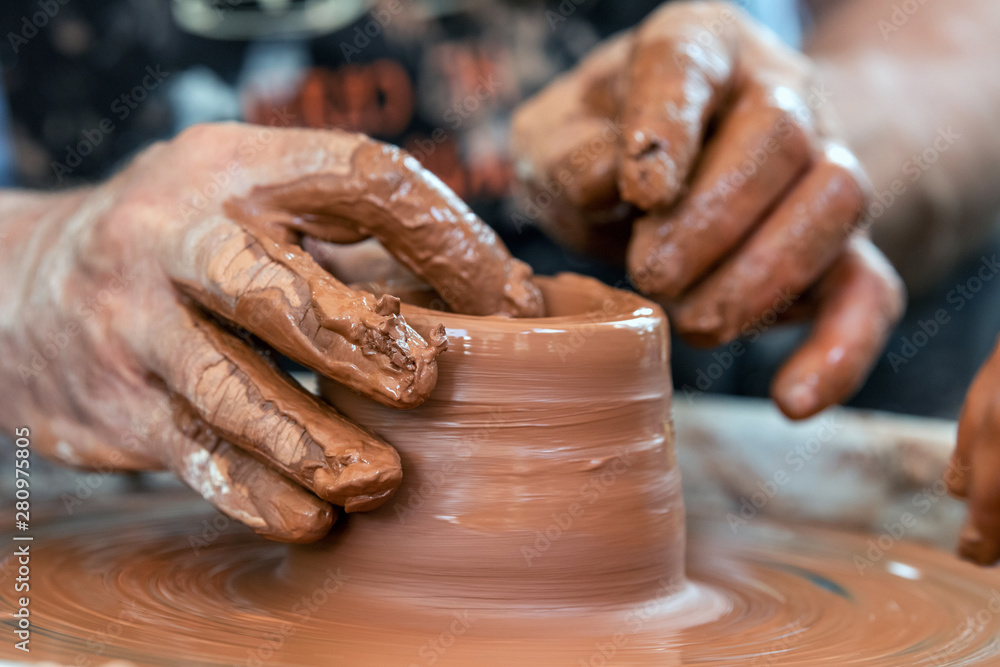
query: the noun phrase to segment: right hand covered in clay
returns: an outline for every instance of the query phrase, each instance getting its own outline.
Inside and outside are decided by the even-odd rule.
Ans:
[[[967,502],[968,516],[960,535],[958,549],[960,556],[982,565],[991,565],[1000,560],[1000,343],[975,378],[967,394],[960,417],[956,449],[945,477],[949,492],[954,496]]]
[[[903,286],[891,265],[857,227],[869,186],[857,160],[838,136],[832,110],[815,79],[813,65],[805,56],[788,48],[732,4],[716,2],[671,2],[655,12],[639,26],[602,44],[577,67],[524,104],[514,119],[512,145],[518,175],[525,185],[526,211],[570,247],[626,262],[633,284],[666,305],[674,328],[694,345],[724,345],[742,335],[753,337],[778,322],[808,315],[816,320],[811,335],[776,375],[771,394],[788,417],[804,418],[849,397],[865,379],[903,311]]]
[[[342,417],[279,370],[261,342],[309,368],[388,405],[407,409],[421,403],[436,385],[436,356],[446,343],[442,328],[423,338],[400,317],[398,300],[351,290],[325,271],[301,246],[377,239],[398,261],[433,285],[454,310],[476,314],[539,315],[543,306],[526,265],[511,258],[497,237],[451,192],[405,153],[360,135],[331,131],[278,129],[230,124],[198,126],[144,152],[116,177],[99,186],[53,195],[0,193],[0,350],[6,361],[0,383],[0,420],[9,434],[28,426],[34,450],[74,466],[124,470],[169,468],[223,512],[271,539],[302,542],[318,539],[330,529],[336,504],[348,511],[374,509],[393,493],[402,476],[398,454],[376,435]]]

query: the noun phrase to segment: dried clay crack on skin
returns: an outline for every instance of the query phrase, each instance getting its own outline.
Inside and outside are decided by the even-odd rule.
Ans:
[[[246,198],[234,202],[241,217],[273,233],[281,229],[335,243],[353,243],[373,236],[401,263],[433,286],[454,311],[477,315],[499,315],[513,317],[540,316],[545,312],[540,293],[530,281],[531,271],[526,264],[510,256],[496,233],[473,213],[469,207],[432,174],[421,168],[420,163],[397,147],[362,139],[350,156],[350,170],[345,176],[333,178],[326,174],[311,174],[287,183],[253,189]]]
[[[243,199],[226,206],[230,218],[244,222],[246,229],[234,233],[233,244],[248,256],[236,269],[223,259],[207,279],[175,280],[177,287],[205,307],[248,329],[285,356],[394,407],[415,407],[427,398],[437,381],[436,358],[445,345],[443,331],[432,332],[434,339],[429,343],[407,324],[390,299],[379,304],[371,293],[355,292],[323,272],[299,246],[271,239],[260,227],[261,211]],[[249,244],[241,237],[257,237]],[[218,287],[203,288],[203,281]],[[243,275],[253,270],[250,279]]]
[[[398,453],[373,434],[343,419],[331,408],[305,392],[297,390],[291,381],[253,349],[236,341],[209,322],[196,317],[193,322],[193,333],[203,345],[206,357],[188,366],[198,382],[193,395],[202,397],[190,406],[196,418],[180,425],[192,438],[208,427],[270,466],[276,467],[285,477],[302,485],[325,500],[344,507],[347,512],[373,509],[393,495],[402,476]],[[245,404],[246,415],[224,414],[222,409]],[[234,396],[246,397],[244,401],[231,401]]]
[[[392,303],[375,304],[371,294],[352,291],[325,273],[294,241],[303,235],[327,242],[351,243],[373,236],[402,263],[429,282],[457,312],[511,316],[539,315],[545,311],[539,291],[530,281],[531,269],[509,255],[494,232],[442,183],[399,149],[358,137],[347,174],[314,173],[283,184],[255,187],[248,194],[227,201],[226,214],[259,238],[259,248],[275,263],[287,267],[290,275],[284,286],[272,279],[266,287],[297,292],[299,298],[289,298],[288,310],[300,324],[290,331],[284,318],[264,318],[262,337],[292,359],[395,407],[413,407],[425,401],[437,381],[436,359],[446,341],[441,329],[429,333],[430,343],[409,327]],[[267,301],[247,291],[243,311],[253,315],[254,301]],[[308,355],[296,354],[305,341],[312,349]],[[358,353],[372,365],[357,364]],[[327,331],[343,339],[343,344],[331,339]],[[298,338],[283,346],[281,338]]]
[[[176,468],[177,475],[206,499],[217,504],[230,517],[252,528],[259,535],[284,542],[311,542],[327,534],[337,515],[329,505],[321,502],[304,502],[296,484],[269,468],[260,466],[253,457],[220,438],[196,415],[191,405],[180,399],[175,401],[173,416],[179,430],[172,446],[180,463]],[[250,489],[265,492],[254,495],[246,492]]]

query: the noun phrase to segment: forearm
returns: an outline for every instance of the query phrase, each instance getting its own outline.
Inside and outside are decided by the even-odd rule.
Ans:
[[[992,74],[993,63],[1000,62],[1000,4],[986,0],[914,3],[915,11],[909,15],[891,0],[849,0],[819,3],[817,26],[805,49],[819,64],[821,78],[851,146],[872,178],[876,196],[868,218],[874,240],[887,252],[914,292],[927,287],[994,232],[1000,198],[994,175],[1000,172],[1000,80]]]
[[[78,189],[59,193],[44,193],[19,190],[0,190],[0,281],[4,286],[0,300],[0,327],[7,328],[10,318],[10,308],[15,306],[31,283],[29,279],[34,272],[32,268],[44,250],[60,232],[66,220],[79,210],[81,203],[88,194],[89,189]]]
[[[29,396],[24,375],[43,362],[32,359],[37,340],[58,329],[59,323],[53,320],[55,310],[47,308],[51,299],[39,297],[38,284],[58,279],[49,263],[61,263],[52,251],[57,239],[65,230],[66,222],[78,211],[88,191],[82,189],[55,194],[8,190],[0,190],[0,284],[4,285],[0,293],[0,353],[5,361],[0,379],[4,387],[0,423],[6,424]]]

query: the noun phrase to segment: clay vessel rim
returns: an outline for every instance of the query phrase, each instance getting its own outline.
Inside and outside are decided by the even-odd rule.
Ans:
[[[492,315],[486,316],[462,314],[418,305],[414,302],[428,302],[438,295],[428,284],[415,279],[397,279],[352,284],[352,288],[368,291],[377,297],[387,293],[396,296],[402,300],[401,313],[408,320],[443,323],[449,328],[460,328],[464,323],[480,330],[494,324],[507,330],[513,326],[528,330],[558,326],[562,331],[582,327],[591,327],[597,324],[627,325],[633,321],[645,323],[650,319],[666,319],[661,307],[637,294],[612,287],[596,279],[570,273],[560,273],[555,276],[532,276],[532,282],[540,288],[546,298],[547,307],[565,308],[565,298],[560,298],[558,304],[553,303],[550,294],[570,298],[589,299],[590,307],[572,309],[571,312],[542,317],[514,318]]]

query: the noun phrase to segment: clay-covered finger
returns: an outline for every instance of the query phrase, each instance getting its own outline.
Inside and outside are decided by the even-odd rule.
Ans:
[[[737,245],[748,234],[777,199],[784,193],[809,165],[813,148],[808,132],[799,119],[809,117],[805,103],[789,89],[750,86],[723,120],[700,159],[688,193],[674,208],[664,213],[651,213],[635,223],[630,244],[628,262],[631,275],[642,292],[664,299],[675,299]]]
[[[511,128],[511,150],[517,178],[528,187],[523,207],[531,214],[537,206],[543,223],[551,219],[550,200],[584,212],[611,209],[620,201],[617,190],[618,158],[621,129],[617,100],[631,45],[631,32],[609,39],[591,52],[576,68],[547,85],[537,94],[520,105],[513,117]],[[582,214],[578,223],[586,226],[591,218]]]
[[[1000,449],[997,439],[1000,434],[1000,409],[994,401],[986,418],[983,429],[977,433],[976,439],[972,444],[973,451],[971,476],[967,495],[968,516],[959,537],[958,552],[963,557],[983,565],[991,565],[1000,560]]]
[[[981,438],[980,434],[987,430],[991,406],[1000,394],[1000,345],[998,345],[975,377],[967,392],[959,419],[956,448],[951,458],[950,464],[944,478],[950,493],[957,498],[964,499],[969,497],[975,449]]]
[[[620,201],[610,208],[580,207],[563,198],[552,198],[544,211],[540,226],[545,233],[561,245],[578,253],[618,266],[624,265],[633,221],[638,213],[634,208]],[[526,183],[523,188],[529,195],[537,197],[547,196],[544,190]]]
[[[619,175],[619,188],[623,198],[645,210],[665,207],[671,204],[680,192],[698,154],[711,115],[730,90],[738,42],[735,24],[718,21],[718,8],[710,3],[701,6],[696,3],[681,6],[665,5],[646,20],[637,31],[628,65],[622,111],[623,129],[623,150]],[[705,26],[719,24],[719,30],[708,30]]]
[[[437,380],[436,357],[446,344],[443,329],[432,332],[432,340],[425,340],[400,317],[398,301],[388,296],[377,299],[369,293],[352,290],[328,274],[303,249],[219,216],[205,221],[173,247],[165,248],[165,262],[176,286],[207,309],[243,327],[291,359],[392,407],[413,407],[426,399]]]
[[[266,465],[205,428],[202,422],[183,407],[174,411],[176,423],[164,434],[167,463],[178,477],[227,516],[246,525],[262,536],[276,541],[306,543],[320,539],[328,533],[336,517],[331,505],[305,490]]]
[[[960,446],[946,475],[950,490],[965,498],[968,506],[968,515],[959,537],[958,552],[963,557],[983,565],[991,565],[1000,560],[1000,440],[1000,356],[995,351],[977,376],[968,394],[959,425]],[[956,473],[961,476],[959,480],[948,478]]]
[[[163,352],[154,354],[152,365],[171,391],[187,401],[193,414],[211,430],[322,499],[344,507],[347,512],[374,509],[394,494],[402,475],[397,451],[373,434],[352,423],[290,380],[247,344],[194,313],[189,320],[164,332],[158,342]]]
[[[806,418],[832,405],[844,402],[861,386],[880,355],[905,307],[905,290],[899,277],[882,253],[866,238],[856,236],[823,278],[817,290],[819,304],[810,336],[782,367],[772,384],[772,396],[784,414],[793,419]]]
[[[955,449],[949,461],[948,467],[944,475],[949,494],[956,498],[964,500],[968,498],[970,477],[972,447],[980,427],[980,413],[970,410],[969,405],[970,397],[967,397],[960,417]]]
[[[826,271],[845,247],[850,231],[858,220],[865,200],[865,180],[855,158],[843,147],[830,146],[818,161],[743,245],[718,268],[684,297],[673,311],[673,323],[680,333],[695,344],[714,345],[730,341],[737,336],[742,326],[774,308],[776,302],[792,303]]]
[[[226,211],[235,220],[282,240],[282,231],[308,235],[324,241],[351,242],[374,236],[397,260],[431,284],[455,311],[478,315],[538,316],[543,313],[541,294],[530,281],[532,273],[527,265],[513,258],[494,231],[435,176],[423,168],[415,158],[396,147],[359,136],[349,154],[349,167],[338,172],[322,171],[306,174],[286,183],[256,186],[244,197],[231,201]],[[317,136],[313,133],[306,139],[313,143]]]

